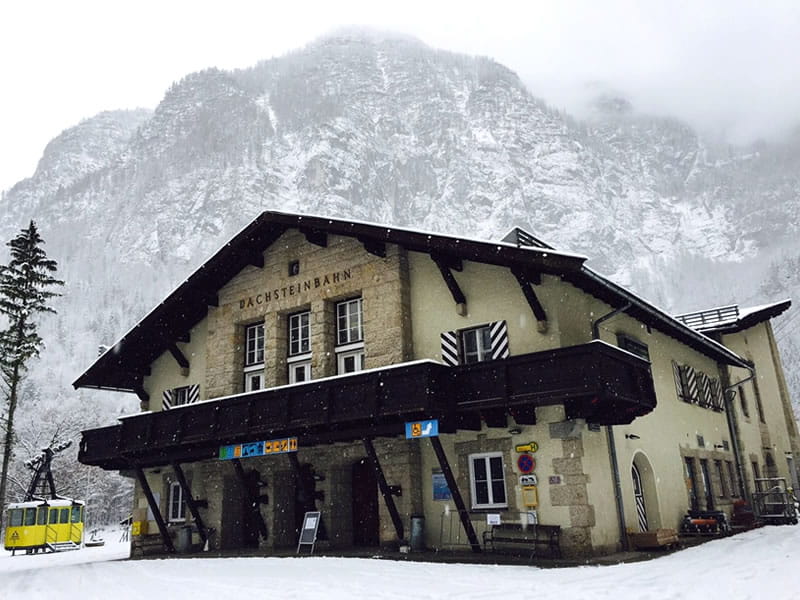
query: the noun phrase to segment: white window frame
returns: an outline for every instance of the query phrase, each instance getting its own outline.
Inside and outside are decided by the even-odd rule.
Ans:
[[[262,364],[253,365],[245,368],[244,371],[244,391],[247,392],[261,390],[265,388],[265,380],[264,365]],[[253,385],[258,377],[259,384],[257,387]]]
[[[336,303],[335,313],[337,337],[336,338],[336,346],[343,346],[359,342],[363,342],[363,298],[359,297]],[[355,317],[355,323],[353,323],[353,316],[349,308],[354,305],[358,306]],[[357,335],[351,337],[351,330],[355,327]]]
[[[175,481],[169,484],[168,505],[168,521],[172,523],[182,522],[186,522],[186,504],[182,487],[179,482]],[[175,502],[177,494],[177,502]],[[177,504],[177,512],[175,510]]]
[[[264,364],[264,322],[249,325],[245,327],[245,358],[244,363],[246,367],[250,367]]]
[[[288,354],[291,357],[311,353],[310,336],[311,315],[310,311],[303,311],[289,316],[288,321]],[[297,346],[297,350],[293,350],[293,345]]]
[[[472,509],[485,509],[508,508],[508,490],[505,478],[505,460],[502,452],[489,452],[485,453],[471,454],[468,456],[470,480],[471,502]],[[474,463],[478,460],[485,461],[487,476],[488,474],[487,487],[488,503],[477,503],[477,492]],[[495,502],[492,486],[492,481],[502,480],[503,484],[503,491],[505,498],[503,502]],[[494,477],[495,474],[491,472],[491,458],[500,458],[501,464],[501,478]]]
[[[472,364],[485,361],[492,360],[491,330],[491,326],[487,324],[482,326],[461,330],[459,333],[459,338],[461,354],[461,364]],[[476,336],[475,342],[476,348],[475,359],[468,359],[466,338],[472,335]],[[480,344],[484,339],[482,332],[487,332],[488,347],[484,347]]]
[[[290,384],[310,381],[312,377],[310,354],[297,357],[293,360],[288,360],[288,378]],[[302,370],[305,374],[305,376],[302,380],[298,380],[297,376],[297,372]]]
[[[189,400],[189,386],[181,386],[183,387],[174,388],[172,392],[172,406],[178,406],[187,404]]]
[[[364,354],[363,343],[350,345],[348,350],[341,351],[337,351],[337,374],[343,374],[357,372],[364,369]],[[356,362],[354,370],[350,371],[345,370],[346,359],[354,357]],[[356,349],[352,347],[356,345]]]
[[[260,322],[245,326],[245,352],[243,373],[244,375],[244,391],[247,392],[260,390],[265,388],[264,357],[264,322]],[[258,381],[258,385],[254,384]]]

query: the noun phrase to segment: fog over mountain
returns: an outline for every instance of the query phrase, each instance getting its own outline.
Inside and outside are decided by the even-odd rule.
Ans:
[[[96,355],[98,344],[111,344],[235,232],[265,208],[315,213],[495,239],[519,225],[560,249],[586,254],[595,268],[670,311],[679,312],[731,303],[750,305],[800,295],[800,128],[788,133],[783,142],[741,147],[713,143],[679,120],[641,114],[627,98],[600,90],[581,120],[548,107],[514,72],[489,59],[433,50],[411,38],[349,32],[323,38],[302,49],[240,71],[208,70],[188,75],[169,89],[155,110],[104,112],[60,134],[49,144],[34,175],[8,190],[0,201],[0,239],[8,240],[31,218],[35,219],[67,285],[43,331],[48,347],[31,373],[30,384],[46,402],[96,402],[100,412],[136,409],[137,399],[71,389],[70,384]],[[800,313],[795,307],[776,326],[794,401],[800,400]]]

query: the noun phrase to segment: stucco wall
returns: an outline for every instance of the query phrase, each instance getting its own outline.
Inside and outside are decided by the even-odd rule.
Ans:
[[[182,370],[170,352],[165,352],[151,364],[151,375],[144,378],[143,386],[150,398],[148,410],[156,412],[162,410],[162,395],[165,390],[180,387],[199,384],[199,400],[207,399],[206,368],[207,319],[203,319],[189,331],[190,339],[189,343],[183,343],[177,342],[176,345],[183,354],[189,363],[188,371]]]

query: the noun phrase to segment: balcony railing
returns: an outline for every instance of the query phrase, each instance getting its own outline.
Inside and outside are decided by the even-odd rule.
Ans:
[[[489,425],[508,414],[516,415],[519,422],[533,422],[536,406],[564,404],[569,418],[583,418],[601,424],[623,424],[651,411],[656,403],[648,362],[600,341],[583,345],[517,356],[506,359],[450,368],[431,361],[417,362],[207,401],[166,411],[137,415],[123,419],[118,425],[83,432],[79,458],[83,463],[121,470],[133,465],[146,466],[213,458],[221,445],[293,435],[305,446],[340,440],[352,440],[370,436],[403,435],[405,421],[438,417],[441,432],[454,431],[483,417]]]

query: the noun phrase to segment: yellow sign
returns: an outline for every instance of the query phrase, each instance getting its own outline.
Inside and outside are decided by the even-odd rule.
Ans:
[[[538,444],[533,441],[527,444],[516,445],[514,450],[518,453],[522,453],[527,452],[535,453],[538,449]]]
[[[283,453],[297,451],[297,437],[280,439],[264,442],[264,454]]]
[[[522,486],[522,493],[523,505],[528,508],[536,508],[538,505],[538,490],[536,486]]]
[[[138,536],[147,534],[148,526],[147,521],[133,521],[131,528],[131,535]]]
[[[421,424],[420,422],[414,422],[411,427],[412,435],[413,437],[417,437],[421,436],[422,431]]]

